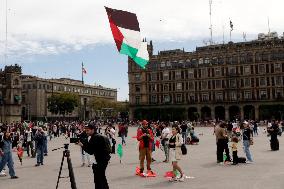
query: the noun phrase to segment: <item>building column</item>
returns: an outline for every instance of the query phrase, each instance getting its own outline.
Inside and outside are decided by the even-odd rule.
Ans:
[[[228,121],[229,119],[229,107],[227,106],[225,106],[225,120]]]
[[[188,107],[185,107],[185,119],[188,120],[189,119],[188,112]]]
[[[129,108],[129,120],[131,120],[131,122],[134,118],[134,108]]]
[[[197,108],[197,112],[199,116],[198,122],[201,118],[201,107],[199,106],[195,107]]]
[[[259,120],[259,105],[255,105],[255,120]]]
[[[240,121],[243,120],[244,120],[244,111],[243,106],[239,106],[240,110]]]
[[[211,119],[213,119],[214,121],[215,117],[215,107],[213,106],[209,107],[211,108]]]

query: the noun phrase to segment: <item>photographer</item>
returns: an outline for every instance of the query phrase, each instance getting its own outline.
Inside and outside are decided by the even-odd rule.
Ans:
[[[95,160],[92,166],[94,177],[95,188],[98,189],[109,189],[105,173],[106,171],[107,166],[111,157],[110,154],[111,150],[110,148],[110,144],[107,138],[97,133],[94,125],[88,124],[85,128],[86,134],[91,137],[89,141],[81,141],[77,144],[83,148],[83,150],[92,155],[94,155]]]

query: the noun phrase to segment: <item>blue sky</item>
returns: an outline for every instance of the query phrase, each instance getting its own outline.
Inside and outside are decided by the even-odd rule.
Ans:
[[[118,53],[114,43],[105,11],[104,6],[125,10],[136,13],[140,24],[142,37],[147,37],[148,40],[153,40],[155,52],[170,49],[183,48],[187,51],[192,51],[197,46],[203,46],[205,41],[209,41],[209,0],[180,0],[176,1],[168,0],[94,0],[24,0],[8,0],[8,59],[6,64],[19,63],[23,68],[23,74],[29,74],[49,78],[70,77],[74,79],[81,79],[81,62],[83,61],[88,72],[85,76],[85,82],[89,84],[99,84],[104,86],[118,89],[118,100],[128,99],[127,57]],[[224,31],[226,43],[229,39],[229,20],[231,19],[234,25],[233,35],[233,41],[242,41],[243,32],[247,33],[247,40],[256,39],[258,33],[268,33],[268,16],[269,18],[271,31],[277,31],[282,37],[284,30],[284,17],[283,12],[284,2],[280,0],[213,0],[212,8],[213,40],[217,43],[221,43]],[[0,1],[0,68],[4,67],[5,37],[5,1]]]

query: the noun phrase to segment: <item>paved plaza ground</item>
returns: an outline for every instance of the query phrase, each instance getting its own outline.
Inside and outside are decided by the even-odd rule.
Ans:
[[[198,189],[207,189],[211,188],[228,189],[284,189],[284,152],[283,148],[284,144],[284,140],[279,136],[280,146],[280,151],[276,152],[270,151],[269,142],[269,138],[262,133],[254,139],[255,143],[251,149],[255,162],[254,164],[240,164],[236,166],[230,165],[218,165],[216,162],[216,153],[215,136],[212,135],[214,129],[210,128],[196,128],[197,134],[203,133],[200,137],[200,145],[188,146],[188,155],[184,156],[180,163],[182,168],[187,176],[191,176],[196,178],[187,179],[182,183],[169,183],[163,176],[165,172],[171,170],[171,164],[161,163],[164,159],[162,150],[157,150],[153,155],[157,162],[152,164],[152,169],[159,175],[155,178],[142,178],[135,175],[135,168],[138,164],[137,141],[131,137],[136,134],[136,128],[130,128],[127,140],[127,145],[124,149],[123,163],[120,165],[117,155],[113,155],[107,170],[108,181],[111,189],[136,189],[151,188],[155,189],[168,188],[176,188],[181,189],[185,188]],[[0,189],[50,189],[55,188],[60,164],[62,156],[62,150],[51,152],[51,149],[63,146],[63,144],[69,141],[62,137],[54,140],[49,143],[49,155],[44,159],[45,166],[33,167],[37,160],[29,158],[25,158],[22,167],[15,155],[15,169],[17,174],[20,178],[16,180],[11,180],[10,177],[0,177]],[[77,186],[78,189],[94,189],[92,169],[88,167],[81,167],[80,147],[70,144],[70,148]],[[71,189],[69,179],[61,179],[59,189]],[[239,156],[244,156],[240,143]],[[63,170],[63,175],[68,175],[65,162],[65,167]],[[120,143],[120,138],[116,140]]]

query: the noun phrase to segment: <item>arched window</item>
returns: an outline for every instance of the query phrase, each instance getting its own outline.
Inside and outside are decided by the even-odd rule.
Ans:
[[[13,85],[19,85],[19,80],[17,79],[15,79],[13,83]]]

